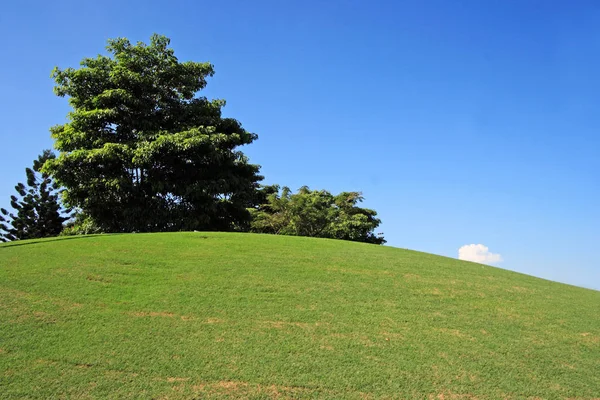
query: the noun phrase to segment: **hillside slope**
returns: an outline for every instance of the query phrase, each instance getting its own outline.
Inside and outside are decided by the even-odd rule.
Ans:
[[[215,233],[174,233],[93,236],[12,243],[0,246],[0,391],[2,398],[275,398],[422,398],[443,399],[600,398],[600,292],[560,284],[504,270],[412,251],[350,242],[282,236]]]

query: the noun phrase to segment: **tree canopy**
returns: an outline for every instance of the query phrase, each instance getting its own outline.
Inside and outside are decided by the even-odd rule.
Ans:
[[[69,218],[65,213],[61,213],[61,206],[59,200],[59,189],[48,173],[40,172],[41,168],[47,160],[55,159],[55,155],[49,150],[45,150],[33,163],[33,168],[26,168],[26,184],[19,183],[15,186],[18,196],[12,195],[10,204],[13,210],[0,209],[0,241],[4,242],[8,241],[48,237],[58,235],[63,228],[63,222]]]
[[[251,210],[253,217],[251,228],[253,232],[340,239],[378,244],[383,244],[386,240],[379,234],[375,235],[374,231],[381,223],[380,219],[376,218],[377,214],[374,210],[358,207],[358,203],[364,200],[360,192],[343,192],[335,196],[325,190],[311,190],[305,186],[299,189],[294,195],[289,188],[285,187],[281,189],[276,185],[262,188],[266,202]]]
[[[197,95],[214,71],[212,64],[188,61],[180,62],[169,47],[169,38],[153,34],[149,44],[140,43],[134,44],[124,38],[108,40],[108,54],[82,59],[80,68],[54,69],[55,93],[59,96],[67,96],[72,109],[65,124],[55,126],[51,130],[59,156],[44,167],[65,187],[65,199],[68,205],[80,209],[105,231],[116,232],[140,231],[209,230],[228,230],[246,228],[251,220],[248,210],[260,181],[259,166],[250,164],[246,156],[236,148],[253,142],[258,135],[246,131],[236,119],[222,117],[223,100],[211,100]]]

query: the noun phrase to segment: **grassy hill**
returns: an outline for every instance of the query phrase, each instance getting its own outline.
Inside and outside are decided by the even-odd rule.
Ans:
[[[212,233],[176,233],[95,236],[20,242],[0,246],[0,398],[330,398],[519,399],[600,398],[600,292],[565,285],[499,269],[413,251],[332,240],[261,235]]]

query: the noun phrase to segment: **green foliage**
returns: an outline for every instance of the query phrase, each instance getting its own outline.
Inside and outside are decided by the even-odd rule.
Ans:
[[[134,45],[124,38],[108,40],[108,55],[82,59],[80,68],[54,69],[52,75],[56,83],[55,92],[58,96],[68,96],[72,108],[66,124],[53,127],[51,131],[60,156],[45,166],[66,189],[65,198],[69,205],[81,209],[100,229],[110,232],[196,230],[227,230],[246,227],[250,217],[247,209],[262,177],[258,175],[259,167],[248,163],[247,158],[236,147],[252,143],[258,136],[246,131],[236,119],[222,118],[221,109],[226,103],[222,100],[208,100],[195,94],[206,86],[206,78],[214,74],[213,66],[208,63],[180,62],[175,56],[166,36],[152,35],[149,46],[141,42]]]
[[[27,184],[19,183],[15,186],[18,196],[13,195],[10,202],[13,212],[0,208],[0,241],[5,242],[7,241],[40,238],[59,235],[63,228],[63,223],[69,217],[61,215],[61,206],[59,200],[60,190],[47,172],[40,172],[45,162],[54,159],[55,155],[49,150],[45,150],[33,163],[33,168],[26,168]]]
[[[34,399],[452,399],[472,400],[597,399],[600,385],[600,293],[487,266],[419,252],[360,243],[274,235],[192,232],[87,236],[21,242],[18,246],[0,243],[0,395],[1,400]]]
[[[266,186],[263,190],[265,201],[256,208],[250,209],[252,215],[251,232],[301,236],[321,237],[380,244],[386,243],[382,236],[374,234],[374,230],[382,223],[374,210],[358,207],[356,204],[364,200],[360,192],[343,192],[335,196],[324,190],[311,190],[305,186],[299,189],[294,195],[289,188],[283,187],[280,195],[279,186]]]
[[[69,221],[65,226],[60,235],[61,236],[70,236],[103,233],[100,227],[98,227],[92,218],[85,214],[80,212],[75,215],[72,221]]]

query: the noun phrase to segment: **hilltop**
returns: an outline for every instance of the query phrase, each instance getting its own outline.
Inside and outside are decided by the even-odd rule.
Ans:
[[[433,399],[564,398],[590,399],[600,397],[600,293],[487,266],[413,251],[346,241],[250,234],[180,233],[103,235],[16,242],[0,245],[0,390],[3,398],[275,398],[429,398]]]

